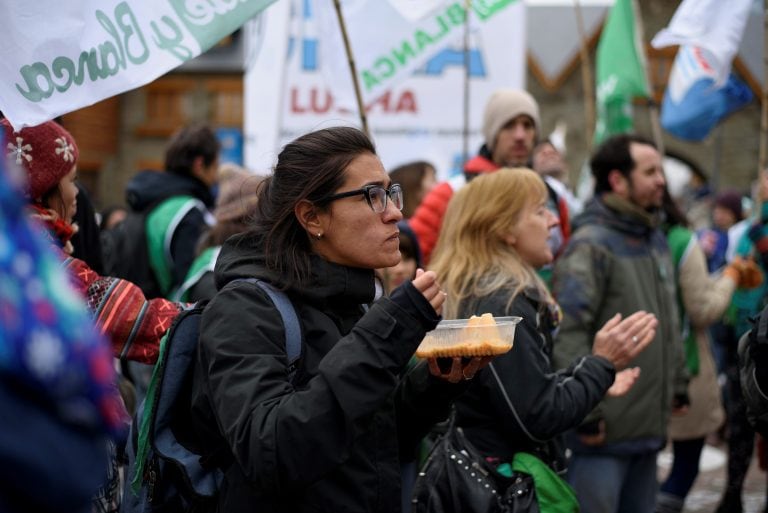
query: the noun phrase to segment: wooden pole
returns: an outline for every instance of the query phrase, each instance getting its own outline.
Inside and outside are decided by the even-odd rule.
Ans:
[[[647,86],[650,96],[648,105],[653,139],[657,147],[658,152],[664,157],[665,151],[660,122],[658,106],[655,99],[651,84],[650,76],[647,63],[645,56],[645,40],[642,16],[637,0],[632,0],[632,5],[636,22],[637,33],[637,41],[640,47],[637,49],[643,61],[643,65]]]
[[[761,119],[759,148],[758,179],[762,171],[766,169],[768,157],[768,63],[768,13],[765,11],[768,10],[768,0],[765,0],[764,21],[764,52],[763,56],[764,64],[764,77],[762,90],[761,109]]]
[[[462,166],[469,158],[469,130],[470,90],[470,62],[469,33],[471,5],[471,0],[465,0],[465,17],[464,24],[463,47],[464,74],[463,93],[463,115],[462,138]]]
[[[591,70],[591,62],[588,45],[587,35],[585,30],[581,7],[579,0],[574,0],[574,6],[576,13],[576,19],[580,42],[581,71],[585,112],[585,123],[586,145],[587,155],[591,155],[596,120],[595,119],[595,102],[594,83]]]
[[[764,67],[764,75],[762,91],[761,120],[760,130],[759,151],[758,166],[757,175],[758,191],[762,190],[761,183],[768,164],[768,103],[768,0],[765,0],[763,13],[764,19],[764,49],[763,53]],[[763,200],[762,196],[759,192],[755,200],[756,206],[754,210],[757,213],[758,219],[761,214]]]
[[[367,117],[364,105],[353,54],[351,48],[341,7],[340,0],[334,0],[334,4],[340,28],[351,73],[356,98],[361,122],[362,131],[370,137],[370,133],[368,128]]]

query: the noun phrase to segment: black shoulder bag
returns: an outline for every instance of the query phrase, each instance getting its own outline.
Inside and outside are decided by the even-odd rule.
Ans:
[[[533,478],[529,475],[515,472],[511,478],[499,474],[466,438],[460,428],[455,426],[455,412],[451,417],[447,431],[436,442],[417,477],[412,498],[412,513],[540,513],[536,498]]]

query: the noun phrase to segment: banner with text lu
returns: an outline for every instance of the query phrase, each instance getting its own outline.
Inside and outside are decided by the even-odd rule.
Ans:
[[[16,129],[41,123],[61,115],[146,84],[206,50],[276,0],[159,0],[151,2],[144,0],[37,0],[33,2],[0,2],[0,18],[3,22],[3,43],[0,47],[0,102],[0,109]]]

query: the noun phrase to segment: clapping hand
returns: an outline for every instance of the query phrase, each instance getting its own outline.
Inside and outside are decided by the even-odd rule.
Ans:
[[[655,335],[658,321],[654,314],[642,311],[638,311],[623,320],[621,314],[617,314],[606,322],[595,336],[593,346],[593,354],[609,360],[618,371],[622,369],[650,344]]]
[[[628,368],[616,373],[613,385],[607,390],[606,395],[612,397],[618,397],[622,396],[628,392],[640,376],[640,367],[634,367],[632,368]]]

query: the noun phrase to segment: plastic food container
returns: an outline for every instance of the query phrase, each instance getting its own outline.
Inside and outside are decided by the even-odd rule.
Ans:
[[[522,317],[492,317],[489,313],[482,316],[466,319],[448,320],[440,322],[434,331],[428,332],[416,351],[416,356],[420,358],[443,357],[454,357],[459,356],[466,357],[500,355],[512,349],[516,325],[521,321]]]

